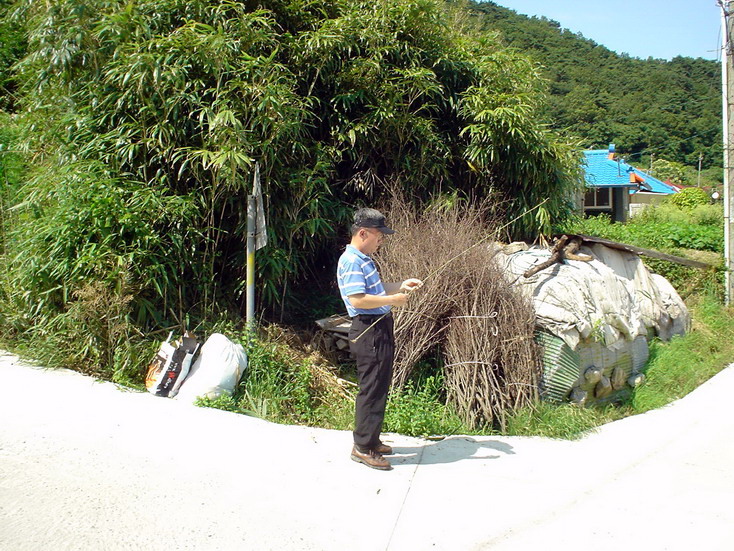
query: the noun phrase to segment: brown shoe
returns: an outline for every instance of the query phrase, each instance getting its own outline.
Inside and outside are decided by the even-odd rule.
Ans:
[[[390,446],[381,442],[380,443],[375,449],[376,452],[382,455],[392,455],[393,453],[393,448]]]
[[[357,462],[362,463],[372,468],[380,470],[391,470],[391,465],[387,460],[383,458],[381,454],[374,450],[369,450],[363,453],[354,446],[351,455],[351,459]]]

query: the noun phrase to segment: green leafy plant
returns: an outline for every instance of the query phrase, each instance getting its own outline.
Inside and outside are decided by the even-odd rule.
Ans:
[[[425,436],[437,434],[450,434],[460,431],[463,427],[459,417],[445,402],[442,398],[442,382],[440,376],[429,376],[418,383],[414,381],[409,381],[398,390],[394,390],[389,397],[385,419],[385,430],[416,436]]]
[[[669,343],[655,343],[651,350],[651,357],[645,369],[647,383],[635,389],[631,402],[636,414],[660,407],[686,395],[717,373],[730,362],[731,355],[734,351],[734,316],[731,308],[723,307],[715,296],[705,294],[693,301],[694,328],[690,333],[682,337],[676,337]]]
[[[686,210],[691,210],[698,206],[707,204],[711,201],[708,195],[703,189],[693,187],[689,187],[683,189],[677,193],[673,194],[669,199],[670,202],[680,208]]]
[[[463,20],[464,8],[433,0],[389,0],[376,7],[366,2],[271,3],[261,9],[249,3],[207,0],[142,0],[137,2],[61,0],[45,3],[17,0],[10,18],[27,39],[13,73],[22,110],[18,117],[19,143],[33,161],[21,187],[8,196],[2,212],[14,219],[6,234],[4,294],[0,306],[14,338],[49,335],[73,306],[75,293],[97,283],[121,297],[121,281],[127,282],[129,332],[147,334],[174,326],[182,330],[242,311],[244,299],[247,195],[251,193],[255,163],[259,163],[268,217],[269,245],[257,253],[257,294],[266,316],[283,318],[290,304],[303,300],[302,286],[309,280],[332,278],[340,227],[346,227],[354,205],[387,200],[388,185],[404,190],[419,205],[430,201],[438,187],[453,196],[495,196],[512,234],[543,232],[569,212],[571,196],[579,181],[579,162],[571,142],[547,129],[540,116],[542,94],[535,65],[493,37],[477,35]]]

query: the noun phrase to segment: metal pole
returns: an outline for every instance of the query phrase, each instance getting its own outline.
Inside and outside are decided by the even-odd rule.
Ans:
[[[253,195],[248,195],[247,206],[247,255],[246,278],[246,322],[248,331],[253,331],[255,326],[255,243],[256,221],[256,197]]]
[[[730,15],[732,0],[722,1],[722,95],[723,117],[724,205],[725,274],[725,297],[726,305],[730,304],[733,296],[732,287],[732,270],[733,266],[732,257],[732,230],[731,226],[732,200],[731,186],[734,179],[734,168],[730,163],[730,145],[734,140],[734,121],[732,116],[731,95],[734,88],[734,73],[732,43],[732,23]]]

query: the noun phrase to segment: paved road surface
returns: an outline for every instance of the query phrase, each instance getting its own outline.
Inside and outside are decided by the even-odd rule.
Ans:
[[[437,443],[392,434],[387,439],[397,450],[390,473],[372,470],[349,460],[351,433],[271,424],[260,420],[123,390],[73,372],[32,367],[9,354],[0,357],[0,550],[312,550],[588,550],[733,550],[734,544],[734,364],[687,397],[664,409],[609,424],[582,440],[571,442],[537,438],[453,436]]]

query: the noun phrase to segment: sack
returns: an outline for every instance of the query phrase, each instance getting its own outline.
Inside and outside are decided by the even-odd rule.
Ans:
[[[178,392],[181,385],[187,376],[194,357],[199,347],[196,338],[185,333],[181,341],[174,344],[170,342],[172,333],[170,333],[167,340],[162,343],[158,353],[149,365],[146,380],[146,389],[157,396],[168,397],[174,397]]]
[[[190,373],[179,392],[178,399],[194,402],[199,396],[214,399],[224,394],[231,395],[245,370],[247,366],[247,357],[243,347],[233,342],[222,334],[216,333],[210,336],[203,345],[199,355],[191,369]]]

